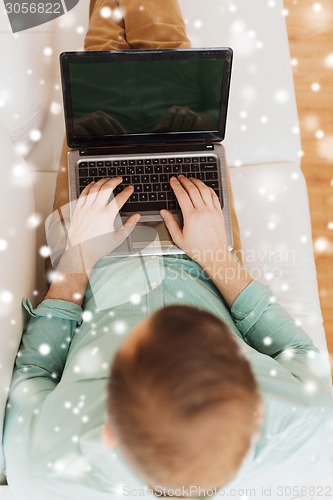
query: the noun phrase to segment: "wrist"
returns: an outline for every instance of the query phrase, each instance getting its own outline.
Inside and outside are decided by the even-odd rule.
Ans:
[[[208,274],[214,274],[218,269],[220,273],[228,264],[232,257],[227,246],[223,246],[215,250],[209,249],[199,252],[193,252],[192,259],[196,261]]]
[[[45,297],[45,299],[59,300],[63,300],[74,303],[80,306],[82,306],[83,301],[86,289],[89,279],[89,275],[86,273],[64,273],[57,271],[53,275],[53,280]]]

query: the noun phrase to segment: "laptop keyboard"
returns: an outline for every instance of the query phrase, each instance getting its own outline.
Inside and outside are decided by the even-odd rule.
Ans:
[[[121,212],[137,212],[158,211],[164,208],[173,211],[179,211],[179,205],[169,183],[171,177],[181,175],[200,179],[214,190],[223,205],[219,192],[219,182],[217,158],[213,156],[165,156],[161,157],[117,159],[98,161],[79,161],[78,166],[78,173],[79,193],[92,181],[97,181],[102,178],[119,176],[123,177],[123,183],[115,188],[115,195],[121,192],[123,188],[130,184],[134,185],[134,192],[121,210]]]

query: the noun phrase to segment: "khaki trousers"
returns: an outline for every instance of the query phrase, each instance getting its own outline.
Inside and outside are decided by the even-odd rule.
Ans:
[[[90,0],[89,25],[85,40],[84,48],[88,51],[107,50],[178,48],[188,48],[192,45],[186,35],[185,24],[177,0]],[[54,209],[58,209],[69,202],[67,162],[67,153],[69,149],[64,140],[57,179],[54,203]],[[228,179],[230,194],[234,244],[234,252],[241,259],[241,246],[238,223],[235,211],[231,187],[228,172]]]

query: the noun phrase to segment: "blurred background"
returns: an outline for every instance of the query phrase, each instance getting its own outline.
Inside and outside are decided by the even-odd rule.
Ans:
[[[308,189],[312,223],[312,232],[319,286],[320,299],[329,350],[333,358],[333,4],[332,0],[323,0],[316,2],[309,0],[284,0],[285,11],[291,54],[291,62],[293,69],[302,143],[302,152],[301,167],[306,179]]]

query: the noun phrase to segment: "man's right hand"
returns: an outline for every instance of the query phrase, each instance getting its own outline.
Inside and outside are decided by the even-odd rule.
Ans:
[[[171,213],[165,209],[160,212],[174,242],[205,270],[221,293],[230,308],[234,301],[243,290],[251,283],[252,279],[245,269],[239,263],[232,253],[228,249],[224,217],[220,203],[217,196],[213,190],[198,179],[179,176],[177,180],[174,176],[170,180],[171,186],[176,196],[183,215],[183,227],[182,229]]]
[[[165,209],[160,212],[162,216],[173,240],[186,254],[198,263],[205,268],[218,258],[223,258],[228,252],[227,240],[224,217],[219,200],[215,192],[201,181],[194,178],[190,178],[180,175],[178,178],[172,177],[170,183],[182,211],[183,219],[183,228],[181,228],[171,213]]]

